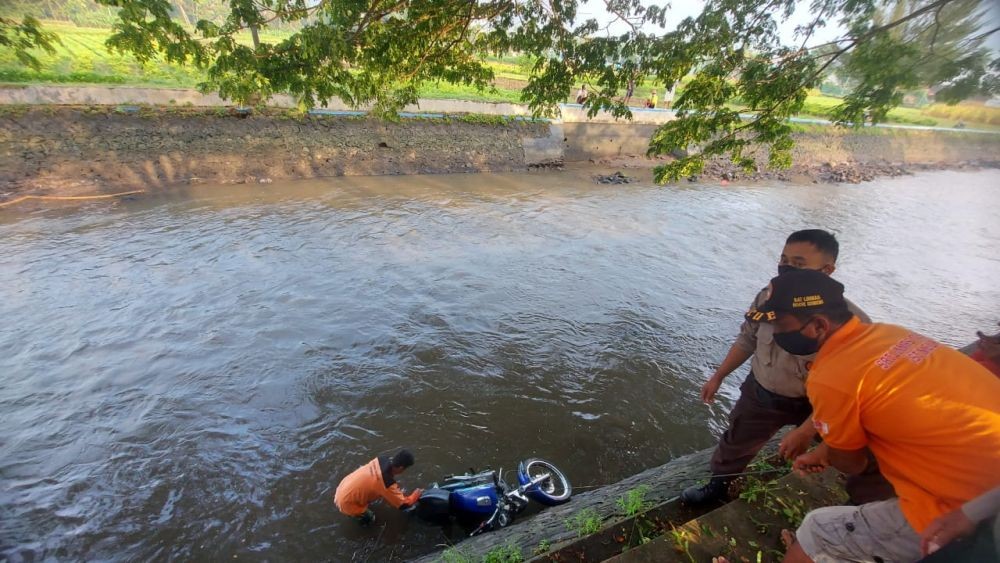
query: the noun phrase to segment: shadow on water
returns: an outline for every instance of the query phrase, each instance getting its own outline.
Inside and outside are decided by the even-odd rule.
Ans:
[[[428,525],[380,505],[377,526],[365,531],[337,516],[330,499],[340,477],[374,457],[407,445],[418,461],[400,480],[410,488],[474,467],[515,468],[519,459],[542,456],[565,468],[576,486],[610,483],[672,457],[713,445],[745,370],[727,380],[717,404],[707,408],[696,399],[702,381],[724,355],[755,292],[771,278],[783,239],[792,229],[817,226],[833,229],[843,241],[838,273],[852,298],[874,318],[914,327],[949,344],[965,344],[976,329],[992,326],[998,312],[982,305],[1000,303],[997,172],[936,173],[857,186],[595,186],[587,169],[554,173],[392,178],[346,178],[275,186],[205,187],[105,206],[29,210],[0,219],[0,413],[0,557],[13,561],[44,559],[315,559],[356,561],[411,557],[460,538],[462,529]]]

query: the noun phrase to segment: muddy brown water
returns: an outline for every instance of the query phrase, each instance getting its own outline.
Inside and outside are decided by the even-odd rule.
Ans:
[[[646,172],[638,185],[602,186],[591,181],[592,169],[520,174],[337,179],[276,185],[190,188],[155,197],[71,207],[22,207],[0,215],[0,560],[388,560],[416,556],[459,537],[458,531],[425,524],[380,506],[378,527],[364,531],[337,515],[330,500],[339,477],[375,456],[407,445],[418,461],[400,480],[410,488],[471,467],[514,467],[519,459],[539,455],[562,466],[576,485],[610,483],[675,456],[713,445],[745,370],[727,380],[719,405],[707,408],[696,399],[700,384],[726,352],[751,297],[774,273],[783,238],[795,228],[822,227],[837,231],[843,244],[837,275],[852,298],[875,319],[906,325],[954,346],[966,343],[1000,318],[1000,171],[929,173],[860,185],[652,186]]]

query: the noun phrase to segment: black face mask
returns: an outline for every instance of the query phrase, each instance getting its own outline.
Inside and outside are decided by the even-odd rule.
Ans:
[[[790,271],[793,271],[799,269],[791,265],[786,264],[782,264],[778,266],[778,275],[782,275]]]
[[[778,333],[774,333],[773,337],[776,344],[792,355],[805,356],[817,353],[819,349],[819,344],[818,340],[807,337],[802,334],[802,329],[793,331]]]

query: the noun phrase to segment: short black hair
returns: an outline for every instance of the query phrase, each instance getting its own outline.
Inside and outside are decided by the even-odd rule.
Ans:
[[[787,238],[786,243],[808,242],[815,246],[821,252],[831,257],[834,262],[837,260],[839,253],[839,244],[835,236],[830,232],[820,229],[807,229],[794,232]]]
[[[407,468],[413,465],[415,461],[413,454],[406,449],[402,449],[394,455],[389,464],[394,467],[398,467]]]

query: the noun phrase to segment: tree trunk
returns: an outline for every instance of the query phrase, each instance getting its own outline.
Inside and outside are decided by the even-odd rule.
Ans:
[[[253,41],[255,52],[259,48],[260,42],[258,34],[258,30],[257,26],[253,25],[249,27],[250,29]]]
[[[175,0],[175,4],[178,12],[182,20],[186,24],[191,25],[195,24],[188,17],[183,4],[184,0]]]

